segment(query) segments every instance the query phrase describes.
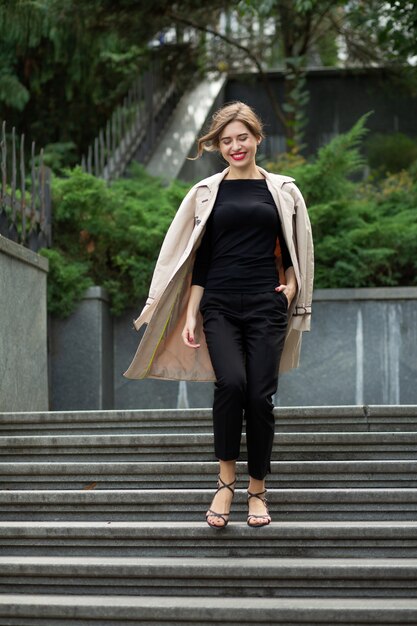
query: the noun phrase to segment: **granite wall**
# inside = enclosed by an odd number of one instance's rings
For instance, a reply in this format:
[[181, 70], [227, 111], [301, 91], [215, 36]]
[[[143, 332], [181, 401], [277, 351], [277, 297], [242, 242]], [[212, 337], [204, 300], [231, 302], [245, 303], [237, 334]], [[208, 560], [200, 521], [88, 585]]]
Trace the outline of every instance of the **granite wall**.
[[[310, 68], [306, 74], [306, 87], [309, 94], [309, 100], [306, 106], [306, 121], [303, 155], [307, 156], [315, 154], [318, 149], [337, 135], [350, 129], [361, 116], [369, 111], [373, 112], [365, 124], [371, 137], [373, 133], [388, 133], [401, 132], [413, 138], [417, 133], [417, 117], [415, 113], [417, 104], [417, 96], [404, 86], [394, 82], [392, 75], [383, 68]], [[229, 75], [226, 85], [215, 104], [219, 107], [230, 101], [241, 100], [253, 107], [263, 120], [266, 136], [258, 150], [258, 157], [266, 161], [275, 159], [277, 154], [285, 151], [285, 132], [281, 122], [275, 116], [259, 75], [255, 73], [237, 74]], [[228, 165], [218, 154], [205, 153], [203, 157], [196, 161], [186, 161], [180, 173], [180, 178], [193, 182], [216, 173]], [[282, 71], [268, 71], [268, 77], [272, 90], [277, 96], [279, 102], [283, 101], [285, 77]], [[194, 156], [196, 151], [194, 144], [189, 156]]]
[[43, 411], [49, 409], [48, 394], [47, 322], [47, 304], [46, 295], [48, 264], [47, 259], [0, 235], [0, 411]]
[[[289, 406], [372, 404], [417, 404], [417, 288], [368, 289], [315, 290], [313, 302], [312, 331], [304, 333], [300, 368], [281, 375], [275, 405]], [[213, 385], [209, 383], [182, 383], [152, 380], [130, 381], [121, 376], [134, 354], [140, 337], [133, 327], [132, 321], [139, 311], [140, 307], [114, 322], [115, 348], [115, 408], [149, 408], [185, 406], [206, 407], [212, 404]]]
[[[371, 135], [375, 133], [385, 133], [401, 132], [413, 138], [417, 132], [417, 118], [415, 114], [417, 103], [417, 95], [409, 90], [405, 84], [399, 85], [388, 71], [383, 68], [359, 68], [310, 68], [306, 74], [306, 86], [309, 96], [305, 111], [307, 123], [305, 128], [304, 145], [302, 152], [305, 156], [315, 154], [318, 149], [336, 135], [350, 129], [361, 115], [373, 111], [366, 123]], [[282, 124], [274, 115], [259, 74], [238, 74], [229, 77], [225, 91], [225, 101], [242, 100], [255, 108], [265, 125], [266, 139], [261, 145], [259, 155], [264, 154], [268, 159], [283, 151], [285, 143], [285, 133]], [[283, 73], [270, 71], [268, 75], [271, 87], [279, 102], [283, 102], [285, 81]]]
[[109, 297], [102, 287], [90, 287], [74, 313], [65, 319], [51, 318], [50, 323], [51, 410], [67, 410], [112, 409], [114, 404], [113, 385], [113, 323], [109, 310]]
[[[391, 288], [385, 289], [315, 290], [313, 302], [312, 331], [304, 334], [300, 368], [281, 375], [275, 402], [277, 406], [392, 404], [417, 404], [417, 288]], [[97, 287], [86, 293], [86, 298], [73, 316], [64, 322], [55, 321], [53, 326], [52, 395], [54, 409], [120, 409], [202, 407], [212, 406], [213, 384], [152, 380], [128, 380], [123, 376], [136, 350], [141, 334], [134, 329], [133, 320], [141, 310], [141, 305], [112, 320], [108, 312], [109, 305], [105, 293]]]
[[282, 376], [275, 404], [283, 406], [314, 405], [379, 404], [417, 404], [417, 287], [400, 288], [315, 290], [313, 302], [312, 331], [303, 335], [301, 366], [297, 369]]

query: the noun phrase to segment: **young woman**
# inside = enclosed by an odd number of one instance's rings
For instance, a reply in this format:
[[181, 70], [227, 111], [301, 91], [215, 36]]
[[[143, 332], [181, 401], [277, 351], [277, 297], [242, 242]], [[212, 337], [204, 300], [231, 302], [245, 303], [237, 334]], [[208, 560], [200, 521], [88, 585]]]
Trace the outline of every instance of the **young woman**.
[[125, 375], [128, 379], [148, 377], [196, 380], [215, 380], [213, 411], [215, 455], [219, 461], [218, 489], [206, 514], [207, 523], [214, 528], [223, 528], [227, 525], [236, 482], [236, 461], [239, 457], [242, 423], [245, 418], [249, 481], [248, 490], [248, 525], [256, 528], [271, 523], [266, 498], [265, 479], [270, 467], [274, 428], [272, 396], [277, 390], [278, 372], [298, 366], [302, 331], [309, 330], [313, 279], [313, 249], [310, 224], [304, 201], [292, 178], [268, 173], [256, 164], [257, 149], [264, 136], [261, 121], [252, 109], [241, 101], [223, 106], [213, 117], [210, 129], [198, 142], [198, 157], [206, 150], [217, 150], [229, 165], [225, 170], [196, 184], [186, 196], [169, 229], [159, 255], [146, 305], [135, 325], [138, 330], [144, 323], [148, 325], [137, 352]]

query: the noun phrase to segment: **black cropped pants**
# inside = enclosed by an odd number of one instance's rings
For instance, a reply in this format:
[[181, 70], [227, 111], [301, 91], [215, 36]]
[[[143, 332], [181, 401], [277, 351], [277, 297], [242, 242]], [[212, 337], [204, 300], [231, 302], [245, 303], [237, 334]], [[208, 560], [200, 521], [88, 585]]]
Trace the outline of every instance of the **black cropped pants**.
[[284, 344], [287, 326], [287, 298], [282, 292], [242, 293], [218, 292], [205, 290], [200, 304], [206, 341], [216, 377], [213, 408], [213, 417], [215, 456], [222, 461], [235, 460], [239, 458], [243, 416], [246, 422], [246, 439], [249, 476], [261, 480], [272, 470], [270, 464], [274, 434], [274, 424], [272, 396], [277, 390], [279, 364]]

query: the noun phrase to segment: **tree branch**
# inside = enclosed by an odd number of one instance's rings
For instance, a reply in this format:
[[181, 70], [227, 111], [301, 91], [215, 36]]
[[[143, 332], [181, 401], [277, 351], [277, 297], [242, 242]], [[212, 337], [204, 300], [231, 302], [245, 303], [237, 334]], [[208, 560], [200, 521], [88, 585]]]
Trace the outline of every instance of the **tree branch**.
[[314, 37], [317, 30], [321, 24], [323, 20], [327, 15], [334, 7], [334, 0], [330, 0], [330, 1], [327, 6], [318, 16], [311, 29], [310, 34], [310, 42], [312, 41]]
[[259, 60], [248, 47], [239, 43], [230, 37], [221, 33], [214, 29], [206, 25], [202, 25], [190, 18], [186, 18], [172, 11], [168, 11], [167, 16], [176, 21], [206, 33], [208, 33], [224, 41], [230, 45], [242, 51], [252, 60], [256, 67], [261, 78], [263, 84], [276, 116], [285, 127], [286, 125], [286, 118], [276, 99], [267, 75], [264, 71]]
[[378, 55], [374, 53], [375, 45], [371, 45], [361, 44], [355, 40], [353, 34], [352, 37], [348, 29], [344, 29], [341, 23], [338, 23], [336, 19], [330, 18], [332, 23], [339, 35], [341, 35], [351, 47], [357, 51], [358, 55], [358, 59], [362, 62], [378, 62], [381, 60]]

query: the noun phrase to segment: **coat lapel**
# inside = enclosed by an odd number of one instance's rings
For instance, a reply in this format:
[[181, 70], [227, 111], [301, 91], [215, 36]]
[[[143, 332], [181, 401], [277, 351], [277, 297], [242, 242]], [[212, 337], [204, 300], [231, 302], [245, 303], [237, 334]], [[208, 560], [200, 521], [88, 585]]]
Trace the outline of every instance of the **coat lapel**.
[[224, 171], [215, 176], [215, 180], [211, 181], [207, 184], [203, 182], [198, 186], [195, 201], [192, 201], [187, 208], [191, 219], [194, 219], [194, 226], [187, 244], [180, 259], [171, 276], [170, 280], [174, 277], [184, 263], [189, 257], [193, 249], [196, 242], [200, 237], [203, 231], [205, 225], [214, 205], [220, 183], [227, 170]]

